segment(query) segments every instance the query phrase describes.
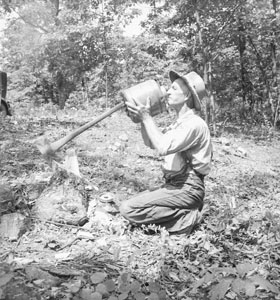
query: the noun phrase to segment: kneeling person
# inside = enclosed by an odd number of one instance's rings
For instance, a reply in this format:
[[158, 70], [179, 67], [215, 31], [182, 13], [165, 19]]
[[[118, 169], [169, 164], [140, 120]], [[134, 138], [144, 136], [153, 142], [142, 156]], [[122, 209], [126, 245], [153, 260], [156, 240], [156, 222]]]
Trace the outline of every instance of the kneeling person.
[[204, 182], [204, 177], [209, 173], [210, 169], [212, 153], [212, 148], [210, 134], [208, 127], [204, 120], [196, 112], [201, 110], [201, 99], [206, 95], [204, 82], [200, 76], [195, 72], [191, 72], [183, 77], [172, 70], [169, 74], [172, 84], [167, 93], [167, 99], [168, 105], [174, 109], [178, 119], [163, 134], [158, 128], [150, 114], [149, 103], [145, 106], [139, 103], [135, 106], [129, 102], [126, 103], [129, 111], [129, 115], [133, 120], [137, 119], [141, 121], [141, 130], [143, 139], [146, 145], [157, 150], [160, 155], [164, 156], [164, 162], [162, 167], [165, 183], [162, 187], [156, 190], [141, 193], [134, 197], [121, 203], [120, 212], [126, 219], [135, 224], [155, 224], [166, 228], [169, 232], [178, 234], [183, 233], [189, 234], [201, 218], [201, 213], [205, 191]]

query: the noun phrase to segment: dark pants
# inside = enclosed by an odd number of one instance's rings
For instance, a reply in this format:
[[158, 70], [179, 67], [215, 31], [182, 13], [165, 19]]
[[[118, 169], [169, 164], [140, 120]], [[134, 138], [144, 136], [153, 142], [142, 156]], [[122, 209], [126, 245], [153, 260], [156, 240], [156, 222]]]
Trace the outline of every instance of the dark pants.
[[130, 199], [122, 202], [120, 208], [120, 212], [126, 219], [135, 224], [141, 225], [142, 224], [155, 224], [166, 228], [169, 232], [178, 234], [183, 233], [189, 234], [193, 228], [201, 219], [201, 210], [203, 206], [203, 201], [205, 189], [204, 184], [203, 177], [193, 173], [189, 173], [170, 180], [166, 180], [166, 184], [162, 187], [153, 191], [145, 191]]

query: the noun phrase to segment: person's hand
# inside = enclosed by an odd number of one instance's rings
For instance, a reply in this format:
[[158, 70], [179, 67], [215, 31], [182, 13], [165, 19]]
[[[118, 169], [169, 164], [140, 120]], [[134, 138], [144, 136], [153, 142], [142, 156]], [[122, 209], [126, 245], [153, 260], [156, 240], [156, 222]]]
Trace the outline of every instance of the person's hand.
[[144, 105], [134, 98], [133, 97], [133, 102], [134, 100], [135, 104], [131, 102], [126, 102], [127, 109], [128, 113], [128, 115], [132, 120], [132, 121], [136, 123], [141, 122], [146, 118], [150, 116], [150, 112], [151, 102], [150, 98], [148, 96], [146, 105]]

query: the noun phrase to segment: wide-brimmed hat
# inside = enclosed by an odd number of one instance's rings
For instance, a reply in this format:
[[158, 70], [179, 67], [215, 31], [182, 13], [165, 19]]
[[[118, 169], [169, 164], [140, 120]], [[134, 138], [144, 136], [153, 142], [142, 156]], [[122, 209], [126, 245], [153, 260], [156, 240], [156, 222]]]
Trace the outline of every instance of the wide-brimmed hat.
[[191, 92], [193, 96], [194, 100], [194, 108], [197, 110], [201, 110], [201, 101], [207, 94], [205, 87], [204, 81], [203, 80], [197, 73], [193, 71], [185, 75], [181, 75], [174, 71], [170, 71], [169, 74], [170, 81], [173, 82], [177, 79], [180, 78], [184, 81]]

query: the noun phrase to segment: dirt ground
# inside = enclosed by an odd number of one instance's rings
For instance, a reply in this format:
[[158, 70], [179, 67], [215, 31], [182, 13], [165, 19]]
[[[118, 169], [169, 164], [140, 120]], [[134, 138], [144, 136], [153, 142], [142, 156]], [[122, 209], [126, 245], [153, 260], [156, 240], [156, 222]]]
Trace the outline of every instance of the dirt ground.
[[[41, 135], [45, 135], [52, 143], [102, 112], [90, 110], [84, 111], [68, 110], [64, 112], [38, 109], [0, 121], [0, 156], [1, 184], [9, 187], [15, 196], [14, 201], [0, 210], [1, 215], [19, 211], [30, 220], [24, 234], [16, 242], [1, 238], [0, 263], [0, 299], [204, 299], [279, 299], [280, 225], [280, 187], [279, 183], [280, 167], [280, 134], [260, 128], [244, 135], [239, 127], [231, 134], [225, 129], [217, 137], [213, 137], [214, 154], [211, 174], [206, 179], [206, 194], [203, 221], [190, 236], [170, 236], [162, 229], [154, 227], [131, 228], [118, 214], [108, 214], [100, 199], [109, 192], [116, 202], [126, 199], [139, 192], [162, 183], [160, 168], [161, 160], [154, 151], [147, 148], [142, 144], [138, 125], [131, 122], [124, 112], [118, 112], [82, 134], [57, 153], [63, 161], [66, 149], [75, 148], [79, 163], [80, 171], [86, 183], [86, 198], [88, 202], [88, 218], [96, 220], [80, 226], [67, 225], [40, 221], [33, 212], [35, 202], [47, 186], [53, 173], [33, 142]], [[170, 117], [156, 120], [161, 127], [169, 123]]]

